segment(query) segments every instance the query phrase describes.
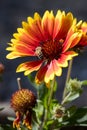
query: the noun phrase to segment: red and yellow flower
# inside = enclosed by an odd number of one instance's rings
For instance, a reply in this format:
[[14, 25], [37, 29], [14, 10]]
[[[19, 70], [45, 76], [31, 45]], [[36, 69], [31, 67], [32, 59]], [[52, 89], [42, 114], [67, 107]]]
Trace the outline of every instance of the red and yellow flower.
[[82, 22], [84, 23], [80, 22], [78, 23], [80, 23], [79, 28], [82, 32], [82, 36], [79, 42], [76, 46], [78, 49], [83, 49], [83, 47], [87, 46], [87, 22]]
[[51, 12], [47, 11], [45, 12], [42, 18], [41, 17], [38, 13], [36, 13], [34, 14], [34, 18], [30, 17], [28, 17], [28, 21], [26, 22], [22, 22], [22, 28], [18, 28], [18, 32], [13, 35], [14, 37], [15, 38], [11, 39], [11, 43], [9, 43], [9, 47], [6, 48], [8, 49], [6, 50], [11, 51], [7, 56], [8, 59], [12, 59], [20, 57], [26, 57], [26, 56], [30, 57], [35, 57], [35, 59], [33, 58], [31, 58], [31, 61], [28, 61], [23, 63], [18, 66], [17, 71], [17, 72], [21, 72], [24, 71], [24, 74], [27, 75], [34, 71], [38, 71], [36, 75], [35, 79], [37, 83], [42, 83], [40, 82], [44, 81], [47, 83], [54, 78], [55, 74], [57, 76], [61, 76], [62, 72], [62, 67], [67, 67], [68, 65], [68, 60], [69, 60], [73, 59], [71, 58], [78, 55], [74, 50], [73, 52], [73, 47], [77, 45], [79, 42], [82, 36], [82, 31], [77, 29], [76, 25], [77, 23], [76, 17], [75, 19], [72, 14], [73, 13], [66, 13], [63, 11], [58, 10], [57, 14], [54, 17], [54, 14], [52, 10]]

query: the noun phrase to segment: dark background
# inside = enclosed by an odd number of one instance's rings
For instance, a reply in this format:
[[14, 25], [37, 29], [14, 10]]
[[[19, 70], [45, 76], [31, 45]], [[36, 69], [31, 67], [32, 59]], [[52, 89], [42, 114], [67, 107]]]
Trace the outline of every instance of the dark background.
[[[5, 67], [5, 71], [2, 78], [3, 78], [3, 82], [0, 83], [0, 108], [4, 103], [8, 102], [9, 103], [12, 93], [14, 92], [18, 89], [17, 84], [17, 80], [16, 82], [17, 77], [21, 77], [21, 80], [23, 88], [29, 88], [34, 91], [36, 91], [35, 90], [30, 84], [27, 78], [27, 77], [24, 76], [23, 73], [16, 73], [15, 71], [17, 66], [18, 66], [22, 59], [8, 60], [6, 58], [6, 54], [8, 54], [9, 53], [5, 50], [7, 46], [7, 44], [13, 36], [13, 33], [15, 33], [18, 27], [21, 27], [21, 22], [23, 21], [27, 21], [27, 17], [29, 16], [33, 17], [33, 14], [36, 12], [40, 13], [41, 17], [45, 11], [46, 10], [53, 10], [56, 14], [56, 12], [58, 9], [63, 10], [67, 12], [72, 12], [75, 17], [79, 20], [87, 21], [87, 0], [0, 0], [0, 62], [2, 62], [3, 63]], [[71, 77], [73, 78], [77, 78], [76, 77], [80, 80], [84, 80], [87, 79], [87, 52], [84, 52], [83, 54], [79, 56], [74, 59], [74, 63], [73, 65]], [[62, 95], [62, 91], [63, 89], [66, 76], [67, 69], [63, 69], [63, 73], [61, 77], [59, 78], [58, 79], [59, 84], [58, 91], [56, 96], [59, 100], [60, 102]], [[87, 90], [85, 86], [84, 91], [80, 98], [76, 100], [73, 104], [77, 104], [77, 106], [83, 106], [87, 105]]]

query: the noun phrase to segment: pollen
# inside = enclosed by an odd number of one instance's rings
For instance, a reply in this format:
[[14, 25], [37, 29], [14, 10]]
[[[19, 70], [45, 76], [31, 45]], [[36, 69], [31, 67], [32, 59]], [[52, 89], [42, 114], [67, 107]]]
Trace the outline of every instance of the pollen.
[[63, 39], [58, 40], [60, 41], [54, 40], [49, 40], [44, 43], [43, 43], [42, 47], [42, 51], [43, 55], [45, 58], [46, 59], [48, 59], [50, 61], [54, 59], [58, 59], [59, 58], [62, 51], [62, 47]]

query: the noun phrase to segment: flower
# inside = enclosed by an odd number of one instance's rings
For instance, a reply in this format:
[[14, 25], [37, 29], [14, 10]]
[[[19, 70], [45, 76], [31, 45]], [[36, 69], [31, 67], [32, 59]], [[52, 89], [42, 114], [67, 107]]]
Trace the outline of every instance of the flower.
[[77, 28], [82, 31], [82, 35], [80, 41], [79, 40], [78, 45], [77, 43], [75, 47], [74, 45], [74, 50], [78, 52], [81, 52], [87, 45], [87, 23], [85, 22], [80, 21], [77, 25]]
[[79, 43], [79, 47], [80, 46], [84, 47], [87, 46], [87, 23], [85, 22], [83, 22], [81, 26], [81, 29], [83, 33], [82, 37]]
[[14, 37], [15, 38], [11, 39], [11, 43], [9, 43], [9, 47], [6, 48], [8, 49], [6, 50], [11, 51], [7, 56], [8, 59], [12, 59], [20, 57], [26, 57], [26, 56], [30, 57], [35, 57], [35, 60], [32, 58], [32, 60], [23, 63], [18, 66], [16, 72], [20, 72], [24, 71], [24, 74], [27, 75], [34, 71], [38, 71], [36, 74], [35, 79], [36, 83], [40, 83], [43, 81], [45, 81], [47, 83], [54, 78], [55, 74], [57, 76], [61, 76], [62, 72], [62, 67], [67, 67], [68, 65], [68, 60], [69, 60], [73, 59], [71, 58], [78, 55], [72, 48], [79, 42], [82, 35], [82, 32], [77, 30], [76, 27], [77, 22], [76, 18], [74, 18], [72, 12], [66, 13], [63, 11], [58, 10], [56, 15], [54, 17], [54, 15], [53, 11], [46, 11], [42, 17], [37, 13], [34, 14], [34, 18], [28, 17], [28, 22], [22, 22], [22, 28], [18, 28], [18, 32], [13, 35]]
[[35, 106], [36, 102], [36, 98], [32, 91], [31, 91], [27, 89], [23, 89], [16, 91], [12, 96], [11, 101], [11, 105], [14, 110], [16, 113], [16, 118], [13, 123], [13, 127], [21, 128], [20, 127], [21, 118], [23, 118], [23, 123], [27, 128], [31, 129], [32, 128], [31, 124], [32, 118], [32, 108]]
[[53, 108], [51, 114], [52, 112], [52, 119], [56, 120], [57, 118], [58, 121], [62, 120], [62, 119], [65, 115], [65, 107], [61, 106], [60, 104], [56, 104]]

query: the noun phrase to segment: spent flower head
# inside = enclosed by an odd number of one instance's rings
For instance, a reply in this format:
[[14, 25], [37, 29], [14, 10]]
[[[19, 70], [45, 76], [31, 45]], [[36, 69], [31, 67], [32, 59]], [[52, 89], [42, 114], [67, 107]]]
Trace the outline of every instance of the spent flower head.
[[31, 127], [32, 115], [32, 108], [35, 107], [36, 102], [36, 98], [33, 92], [27, 89], [21, 89], [17, 91], [12, 95], [11, 102], [11, 106], [14, 110], [16, 113], [16, 118], [13, 123], [13, 127], [17, 126], [15, 127], [19, 128], [20, 126], [21, 118], [23, 118], [23, 123], [27, 128], [31, 129], [32, 125]]

